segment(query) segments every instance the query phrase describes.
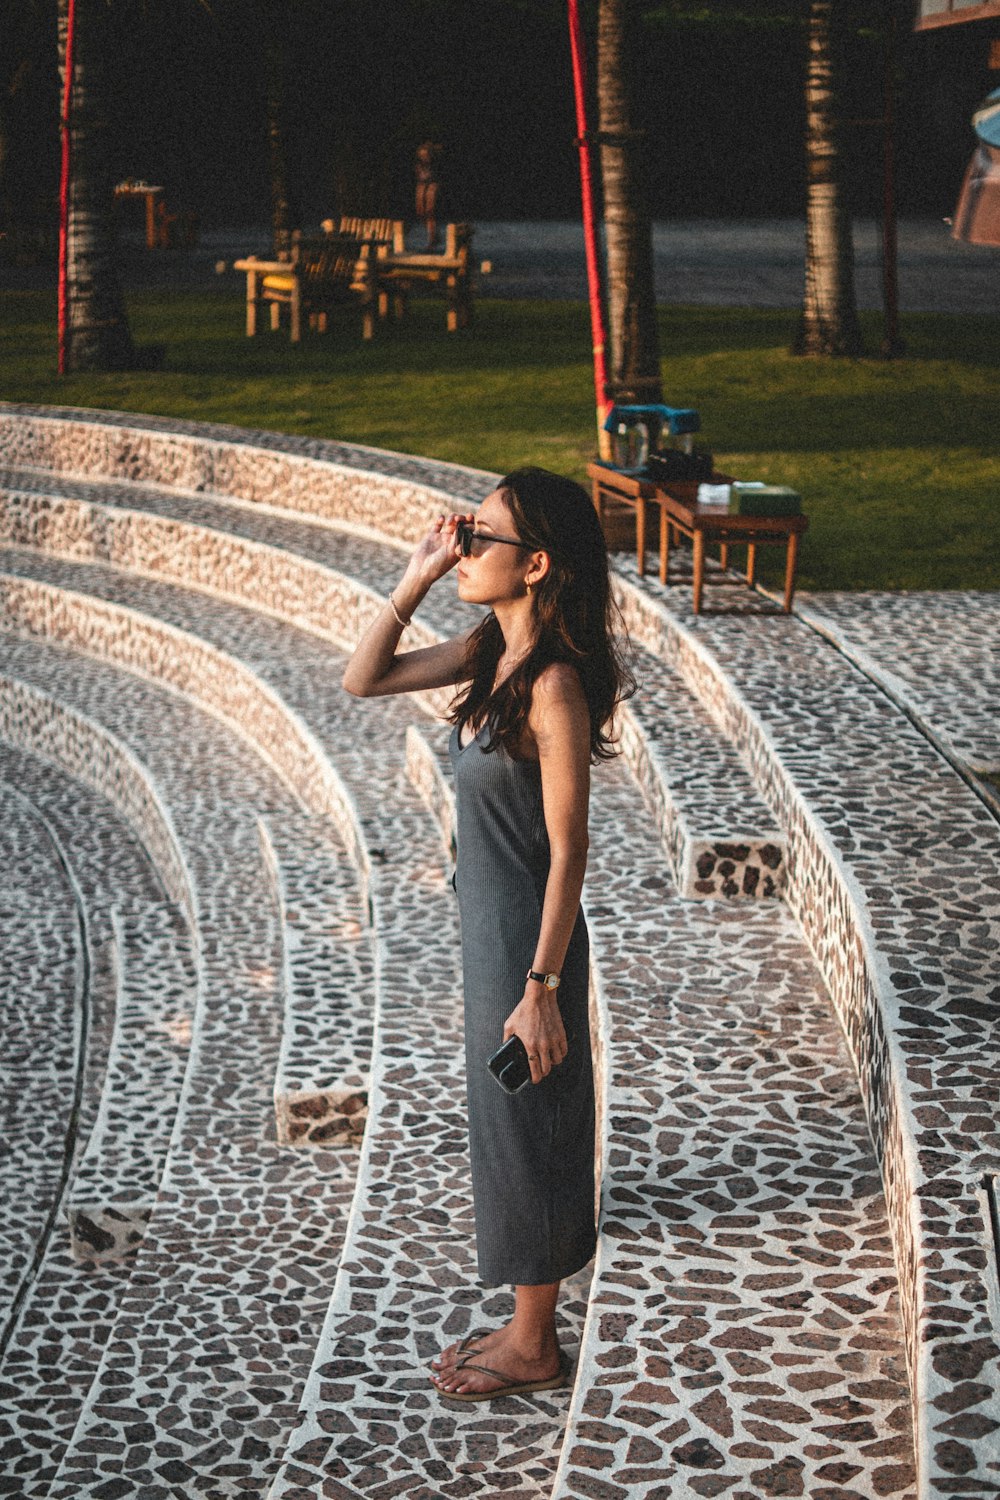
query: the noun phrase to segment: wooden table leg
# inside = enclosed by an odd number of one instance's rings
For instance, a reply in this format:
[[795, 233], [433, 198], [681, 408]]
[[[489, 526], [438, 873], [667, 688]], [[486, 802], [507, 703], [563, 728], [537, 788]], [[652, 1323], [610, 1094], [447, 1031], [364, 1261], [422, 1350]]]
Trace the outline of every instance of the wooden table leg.
[[145, 195], [145, 209], [146, 243], [147, 249], [153, 249], [157, 247], [155, 212], [155, 195], [148, 191]]
[[258, 289], [258, 273], [252, 270], [247, 272], [246, 332], [248, 337], [254, 337], [257, 331]]
[[660, 504], [660, 532], [659, 536], [660, 566], [660, 582], [665, 585], [668, 583], [669, 571], [670, 535], [671, 529], [665, 505]]
[[752, 542], [748, 542], [747, 547], [747, 562], [746, 575], [748, 585], [752, 587], [755, 581], [756, 555], [756, 544]]
[[794, 592], [797, 556], [798, 536], [797, 532], [791, 532], [788, 537], [786, 561], [784, 601], [784, 612], [789, 613], [791, 609]]
[[720, 565], [723, 570], [726, 570], [728, 566], [728, 543], [724, 542], [720, 542]]
[[693, 610], [696, 615], [701, 611], [703, 584], [705, 539], [703, 529], [696, 527], [693, 533]]
[[641, 497], [636, 500], [636, 536], [637, 570], [640, 577], [644, 576], [645, 566], [646, 534], [646, 501]]

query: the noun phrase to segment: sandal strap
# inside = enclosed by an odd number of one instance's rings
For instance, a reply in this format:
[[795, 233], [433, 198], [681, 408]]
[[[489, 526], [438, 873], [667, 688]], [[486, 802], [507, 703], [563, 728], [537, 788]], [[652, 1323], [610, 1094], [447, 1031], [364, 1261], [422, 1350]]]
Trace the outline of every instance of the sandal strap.
[[[471, 1355], [474, 1351], [470, 1351], [470, 1354], [457, 1361], [455, 1367], [456, 1371], [472, 1370], [483, 1373], [502, 1382], [504, 1386], [510, 1387], [533, 1383], [519, 1379], [481, 1364], [472, 1362]], [[539, 1377], [540, 1380], [552, 1379], [563, 1371], [563, 1363], [561, 1358], [559, 1368], [550, 1376]]]

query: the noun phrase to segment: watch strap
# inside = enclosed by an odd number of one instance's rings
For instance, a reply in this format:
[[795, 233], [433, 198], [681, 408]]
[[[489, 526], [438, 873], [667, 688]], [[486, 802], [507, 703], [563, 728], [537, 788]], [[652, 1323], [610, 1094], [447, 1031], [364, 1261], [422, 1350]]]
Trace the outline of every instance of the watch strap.
[[560, 983], [561, 976], [557, 974], [540, 972], [533, 969], [528, 970], [527, 978], [541, 984], [550, 991], [557, 989]]

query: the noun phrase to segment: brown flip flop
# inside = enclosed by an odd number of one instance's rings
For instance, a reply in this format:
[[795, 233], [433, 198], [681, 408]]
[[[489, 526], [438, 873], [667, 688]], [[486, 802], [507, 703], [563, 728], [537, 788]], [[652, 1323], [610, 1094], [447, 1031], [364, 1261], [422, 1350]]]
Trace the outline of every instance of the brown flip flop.
[[514, 1380], [502, 1372], [473, 1362], [468, 1355], [456, 1365], [456, 1369], [467, 1369], [484, 1373], [504, 1383], [498, 1388], [483, 1392], [458, 1392], [444, 1391], [437, 1387], [439, 1395], [444, 1399], [465, 1402], [480, 1402], [507, 1396], [524, 1395], [560, 1388], [569, 1383], [570, 1363], [561, 1350], [559, 1369], [555, 1375], [541, 1380], [523, 1382]]

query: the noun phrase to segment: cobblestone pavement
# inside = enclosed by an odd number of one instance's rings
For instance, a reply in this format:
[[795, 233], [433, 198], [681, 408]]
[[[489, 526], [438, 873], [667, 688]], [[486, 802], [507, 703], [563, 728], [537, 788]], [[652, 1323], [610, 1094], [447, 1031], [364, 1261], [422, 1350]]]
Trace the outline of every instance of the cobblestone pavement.
[[1000, 592], [953, 591], [949, 592], [835, 593], [801, 594], [796, 602], [796, 613], [817, 626], [887, 687], [946, 745], [954, 756], [974, 771], [1000, 774]]
[[[222, 1004], [195, 1056], [191, 1090], [148, 1236], [126, 1289], [96, 1274], [102, 1313], [117, 1296], [120, 1311], [55, 1496], [264, 1497], [273, 1475], [287, 1500], [554, 1494], [561, 1500], [657, 1500], [692, 1495], [858, 1500], [913, 1492], [911, 1399], [917, 1410], [924, 1495], [1000, 1495], [982, 1184], [996, 1159], [994, 1011], [998, 861], [995, 823], [918, 731], [821, 636], [744, 589], [707, 589], [705, 615], [691, 617], [689, 588], [663, 589], [620, 559], [620, 589], [644, 659], [662, 663], [622, 761], [595, 777], [592, 866], [586, 894], [594, 939], [606, 1150], [602, 1244], [592, 1288], [573, 1288], [564, 1332], [581, 1355], [575, 1392], [454, 1413], [432, 1401], [420, 1365], [442, 1336], [462, 1333], [478, 1316], [466, 1269], [468, 1201], [459, 1135], [450, 897], [441, 875], [443, 815], [421, 813], [398, 776], [419, 712], [381, 701], [345, 706], [333, 643], [355, 631], [402, 566], [400, 549], [375, 535], [381, 505], [404, 541], [433, 499], [420, 484], [479, 497], [489, 476], [344, 446], [269, 437], [265, 453], [228, 453], [248, 437], [189, 428], [214, 450], [150, 443], [120, 419], [63, 435], [82, 479], [47, 486], [38, 470], [8, 468], [3, 595], [14, 665], [52, 690], [66, 598], [73, 590], [73, 639], [88, 652], [67, 697], [106, 675], [105, 712], [123, 727], [144, 680], [96, 663], [103, 653], [177, 682], [176, 659], [186, 662], [188, 695], [233, 717], [224, 653], [260, 677], [274, 712], [246, 725], [240, 756], [262, 755], [285, 779], [260, 805], [284, 808], [298, 723], [349, 780], [363, 836], [341, 829], [345, 850], [368, 849], [378, 958], [371, 1112], [353, 1213], [343, 1221], [351, 1171], [331, 1153], [327, 1194], [339, 1223], [322, 1242], [309, 1164], [260, 1139], [278, 1059], [277, 1007], [282, 918], [240, 833], [209, 817], [202, 863], [229, 840], [263, 922], [228, 944], [243, 966], [225, 976], [226, 944], [211, 956]], [[682, 901], [664, 855], [665, 795], [686, 735], [653, 733], [681, 694], [695, 738], [719, 737], [740, 767], [712, 807], [729, 823], [743, 800], [786, 841], [787, 900]], [[252, 948], [271, 1006], [249, 1080], [236, 1083], [242, 975]], [[256, 555], [155, 526], [157, 506], [193, 527], [234, 524]], [[295, 519], [215, 500], [224, 474], [263, 503], [287, 494]], [[101, 464], [148, 481], [156, 453], [186, 493], [100, 480]], [[979, 673], [973, 620], [955, 630], [958, 692]], [[456, 606], [443, 590], [420, 610], [423, 634], [455, 628]], [[291, 623], [309, 593], [306, 565], [329, 575], [321, 617]], [[306, 1276], [308, 1316], [293, 1336], [281, 1307], [297, 1274]], [[394, 841], [405, 827], [415, 866], [390, 893]], [[345, 1252], [322, 1334], [317, 1319], [343, 1233]], [[142, 509], [142, 524], [113, 525], [101, 506]], [[679, 773], [688, 798], [711, 801], [711, 783]], [[407, 1012], [428, 960], [445, 979], [424, 978], [420, 1017]], [[314, 476], [280, 454], [333, 460]], [[178, 826], [192, 852], [199, 834], [194, 808]], [[246, 1214], [259, 1210], [271, 1228], [246, 1237]], [[384, 786], [406, 815], [397, 828], [383, 803]], [[341, 506], [346, 529], [311, 520]], [[195, 868], [198, 886], [214, 893], [210, 870]], [[166, 741], [155, 774], [171, 780]], [[40, 1441], [22, 1405], [25, 1444]], [[288, 551], [285, 577], [267, 549]], [[362, 462], [362, 479], [332, 467]], [[266, 702], [243, 684], [243, 706]], [[237, 1154], [223, 1150], [227, 1117]]]

